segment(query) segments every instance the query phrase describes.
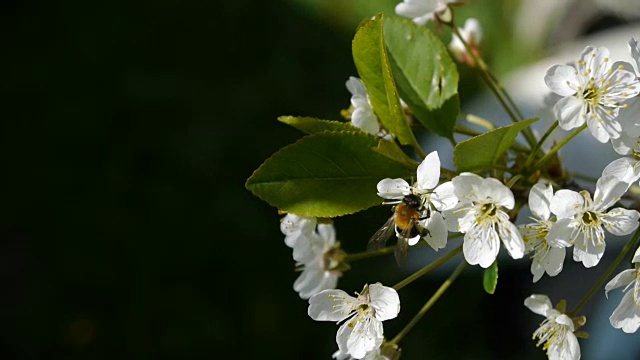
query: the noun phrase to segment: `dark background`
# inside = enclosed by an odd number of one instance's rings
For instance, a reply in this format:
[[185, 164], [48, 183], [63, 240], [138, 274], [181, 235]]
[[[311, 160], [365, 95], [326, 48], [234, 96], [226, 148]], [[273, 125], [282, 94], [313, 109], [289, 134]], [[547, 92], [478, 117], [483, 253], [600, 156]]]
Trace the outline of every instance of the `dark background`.
[[[343, 83], [356, 72], [351, 59], [350, 43], [355, 27], [345, 30], [287, 1], [176, 1], [95, 2], [69, 1], [7, 1], [0, 7], [2, 125], [0, 151], [4, 182], [0, 210], [0, 359], [163, 359], [236, 358], [327, 359], [335, 349], [335, 323], [314, 323], [306, 314], [307, 305], [291, 288], [296, 275], [290, 249], [283, 244], [277, 211], [244, 189], [244, 181], [270, 155], [302, 134], [275, 121], [282, 114], [337, 118], [350, 99]], [[493, 296], [483, 293], [479, 269], [468, 270], [403, 343], [405, 359], [545, 358], [529, 336], [542, 319], [528, 312], [521, 303], [534, 290], [526, 261], [513, 268], [509, 261], [501, 269], [498, 292]], [[348, 251], [361, 251], [369, 237], [390, 213], [382, 207], [336, 221], [338, 237]], [[349, 292], [360, 290], [364, 282], [380, 281], [391, 286], [403, 278], [391, 256], [355, 264], [338, 285]], [[448, 274], [448, 267], [403, 289], [400, 319], [385, 324], [385, 331], [392, 336], [403, 327]], [[586, 290], [585, 285], [552, 295], [554, 302], [562, 295], [575, 303]], [[424, 250], [412, 253], [419, 265], [431, 254]], [[470, 93], [478, 86], [472, 80], [462, 93]], [[559, 278], [572, 279], [571, 265]], [[606, 261], [593, 274], [605, 271]]]

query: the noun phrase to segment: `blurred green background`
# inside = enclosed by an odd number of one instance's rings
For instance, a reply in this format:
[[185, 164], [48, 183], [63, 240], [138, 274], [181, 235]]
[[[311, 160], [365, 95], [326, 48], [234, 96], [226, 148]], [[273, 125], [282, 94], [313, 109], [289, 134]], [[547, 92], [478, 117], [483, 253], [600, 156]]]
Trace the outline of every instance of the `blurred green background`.
[[[360, 20], [381, 11], [391, 11], [396, 1], [257, 1], [220, 2], [167, 0], [114, 2], [8, 0], [2, 3], [2, 127], [0, 142], [4, 179], [0, 224], [0, 359], [173, 359], [236, 358], [328, 359], [335, 349], [335, 323], [314, 323], [306, 314], [307, 305], [291, 288], [296, 275], [290, 249], [283, 245], [276, 210], [244, 190], [244, 182], [259, 165], [274, 152], [302, 135], [275, 120], [279, 115], [305, 115], [335, 119], [350, 101], [343, 82], [357, 73], [351, 59], [350, 41]], [[540, 320], [522, 307], [522, 300], [533, 291], [527, 263], [501, 271], [498, 292], [493, 296], [484, 294], [478, 269], [468, 270], [403, 343], [405, 359], [542, 359], [544, 355], [529, 337]], [[458, 13], [477, 16], [484, 23], [488, 59], [501, 74], [522, 62], [542, 56], [535, 46], [519, 46], [509, 33], [518, 1], [475, 2]], [[369, 237], [390, 213], [386, 207], [335, 220], [339, 239], [348, 251], [361, 251]], [[360, 290], [364, 282], [394, 283], [403, 278], [391, 256], [357, 263], [338, 285], [349, 292]], [[446, 269], [403, 289], [401, 318], [384, 325], [388, 334], [396, 334], [447, 275]], [[463, 103], [480, 85], [463, 69]]]

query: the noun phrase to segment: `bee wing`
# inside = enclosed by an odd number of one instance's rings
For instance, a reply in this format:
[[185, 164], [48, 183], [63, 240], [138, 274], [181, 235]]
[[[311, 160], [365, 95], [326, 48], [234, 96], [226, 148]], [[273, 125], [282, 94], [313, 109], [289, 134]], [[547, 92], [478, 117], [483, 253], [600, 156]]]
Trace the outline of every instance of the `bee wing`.
[[391, 216], [382, 227], [378, 230], [374, 234], [370, 239], [367, 245], [367, 250], [369, 251], [378, 250], [384, 247], [387, 241], [395, 231], [395, 227], [394, 216]]
[[408, 251], [408, 242], [406, 238], [402, 237], [401, 236], [398, 240], [394, 254], [398, 265], [403, 266], [406, 264], [406, 260]]
[[408, 240], [413, 237], [420, 233], [420, 229], [417, 224], [419, 220], [412, 218], [409, 223], [407, 227], [403, 229], [399, 235], [396, 249], [395, 250], [395, 256], [396, 260], [400, 266], [403, 266], [406, 262], [408, 251], [409, 243], [408, 245]]

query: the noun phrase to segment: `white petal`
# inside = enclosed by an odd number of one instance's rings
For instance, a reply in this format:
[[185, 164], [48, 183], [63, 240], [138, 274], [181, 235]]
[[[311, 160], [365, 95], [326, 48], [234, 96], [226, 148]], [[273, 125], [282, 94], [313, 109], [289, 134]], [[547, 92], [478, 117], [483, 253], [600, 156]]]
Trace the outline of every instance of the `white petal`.
[[574, 95], [577, 91], [580, 81], [575, 68], [568, 65], [555, 65], [548, 69], [544, 79], [546, 85], [555, 93], [564, 97]]
[[585, 267], [588, 268], [592, 267], [598, 264], [604, 253], [606, 245], [603, 241], [600, 246], [596, 246], [592, 244], [592, 241], [586, 240], [588, 241], [583, 240], [584, 236], [582, 233], [576, 240], [574, 244], [573, 259], [578, 262], [582, 262]]
[[395, 289], [378, 284], [372, 284], [369, 286], [370, 304], [375, 310], [375, 316], [378, 320], [383, 321], [395, 318], [398, 314], [400, 310], [400, 302], [399, 297]]
[[553, 308], [550, 299], [546, 295], [538, 294], [534, 294], [525, 299], [524, 304], [525, 306], [535, 313], [544, 316], [546, 316], [548, 310]]
[[296, 280], [293, 286], [295, 291], [297, 291], [302, 299], [307, 299], [323, 290], [333, 288], [328, 286], [331, 282], [329, 280], [330, 278], [326, 272], [319, 268], [306, 268]]
[[640, 262], [640, 246], [636, 251], [632, 260], [633, 263], [637, 263]]
[[594, 196], [594, 210], [604, 210], [612, 206], [615, 202], [619, 201], [623, 194], [627, 191], [629, 184], [620, 180], [614, 176], [610, 175], [606, 175], [598, 179]]
[[622, 208], [615, 208], [604, 215], [602, 219], [605, 228], [611, 233], [618, 236], [622, 236], [630, 234], [638, 228], [640, 216], [637, 210], [630, 210]]
[[297, 262], [306, 264], [312, 262], [322, 256], [323, 248], [319, 243], [321, 243], [320, 236], [316, 233], [309, 234], [301, 234], [297, 239], [293, 248], [293, 259]]
[[323, 248], [327, 249], [334, 245], [336, 240], [336, 232], [335, 228], [333, 224], [319, 224], [317, 227], [318, 234], [320, 235], [320, 239], [322, 240]]
[[635, 269], [628, 269], [623, 271], [618, 274], [611, 280], [606, 284], [605, 289], [605, 296], [609, 297], [608, 296], [608, 292], [612, 290], [617, 288], [626, 286], [635, 280], [636, 280], [637, 272]]
[[454, 189], [453, 183], [449, 181], [442, 184], [435, 188], [434, 192], [430, 195], [430, 201], [438, 211], [442, 211], [451, 209], [455, 207], [458, 203], [458, 199], [455, 194]]
[[462, 201], [465, 199], [476, 200], [477, 198], [477, 194], [482, 185], [483, 178], [475, 174], [466, 172], [454, 177], [451, 181], [454, 187], [454, 192], [458, 199]]
[[621, 329], [626, 333], [635, 333], [640, 326], [640, 307], [634, 300], [633, 295], [633, 291], [628, 291], [623, 297], [618, 307], [614, 311], [610, 317], [610, 323], [615, 328]]
[[550, 208], [551, 212], [553, 213], [560, 219], [572, 217], [582, 210], [584, 203], [584, 198], [578, 193], [574, 191], [570, 190], [561, 189], [556, 192], [551, 201]]
[[358, 321], [352, 320], [344, 323], [339, 329], [336, 338], [340, 350], [347, 353], [356, 359], [361, 359], [370, 351], [376, 348], [381, 343], [382, 337], [382, 323], [372, 318], [370, 322], [364, 321]]
[[508, 221], [507, 221], [500, 224], [499, 229], [499, 235], [505, 247], [513, 259], [518, 259], [523, 257], [525, 248], [525, 245], [520, 233], [517, 229], [515, 225]]
[[556, 103], [553, 109], [554, 114], [558, 120], [560, 128], [567, 131], [580, 126], [585, 122], [584, 114], [586, 114], [586, 105], [580, 100], [572, 96], [568, 96], [561, 99]]
[[566, 254], [566, 248], [562, 247], [563, 248], [554, 248], [552, 247], [544, 258], [544, 265], [545, 270], [549, 276], [556, 276], [561, 272], [563, 268], [563, 264]]
[[380, 126], [377, 118], [371, 106], [367, 102], [367, 104], [360, 107], [357, 107], [351, 115], [351, 121], [354, 126], [372, 135], [376, 135], [380, 130]]
[[447, 243], [447, 225], [444, 219], [440, 213], [434, 212], [429, 219], [426, 219], [423, 226], [427, 231], [423, 237], [428, 244], [436, 251], [445, 247]]
[[363, 83], [359, 78], [351, 76], [347, 82], [345, 84], [349, 92], [353, 95], [358, 95], [362, 96], [366, 98], [367, 94], [366, 90]]
[[358, 303], [357, 299], [352, 297], [342, 290], [334, 289], [329, 289], [320, 292], [312, 296], [309, 300], [308, 314], [313, 320], [320, 321], [340, 321], [346, 318], [353, 309]]
[[482, 200], [493, 203], [508, 209], [512, 209], [515, 203], [514, 196], [511, 190], [500, 181], [494, 178], [487, 178], [482, 180], [483, 181], [479, 190], [479, 194]]
[[572, 218], [565, 218], [557, 221], [551, 228], [546, 238], [547, 242], [556, 246], [562, 246], [567, 247], [572, 245], [575, 239], [578, 234], [577, 230], [578, 222]]
[[605, 143], [612, 138], [614, 139], [620, 137], [621, 126], [616, 119], [618, 111], [618, 108], [612, 108], [600, 106], [596, 106], [593, 112], [589, 113], [587, 117], [587, 122], [589, 130], [594, 137], [601, 143]]
[[530, 270], [533, 276], [533, 282], [535, 283], [541, 279], [545, 272], [544, 268], [535, 256], [531, 264]]
[[394, 179], [387, 178], [382, 180], [377, 184], [378, 196], [387, 199], [399, 199], [406, 195], [411, 194], [411, 188], [409, 184], [403, 179], [398, 178]]
[[434, 152], [429, 153], [418, 167], [417, 172], [417, 185], [419, 189], [423, 189], [428, 190], [434, 189], [437, 185], [439, 181], [440, 171], [440, 162], [439, 157], [437, 151], [432, 151]]
[[542, 220], [548, 220], [550, 216], [550, 206], [551, 200], [553, 196], [553, 189], [551, 185], [542, 183], [536, 183], [532, 188], [530, 192], [528, 201], [529, 207], [535, 216]]
[[463, 251], [465, 258], [469, 264], [474, 265], [478, 264], [483, 268], [488, 268], [495, 260], [498, 254], [500, 242], [498, 236], [492, 226], [486, 233], [479, 225], [471, 228], [469, 232], [465, 235], [463, 245]]
[[624, 157], [615, 160], [605, 167], [603, 171], [602, 176], [613, 176], [619, 180], [630, 184], [635, 182], [640, 179], [640, 162], [632, 158], [628, 157]]
[[567, 331], [565, 335], [565, 341], [562, 343], [554, 343], [550, 345], [547, 353], [550, 360], [579, 360], [581, 356], [580, 351], [579, 344], [576, 337], [573, 332]]
[[429, 1], [419, 0], [404, 0], [403, 2], [398, 4], [395, 8], [395, 11], [397, 15], [413, 19], [415, 23], [419, 25], [423, 25], [429, 20], [433, 17], [433, 12], [435, 9], [435, 4], [433, 4]]

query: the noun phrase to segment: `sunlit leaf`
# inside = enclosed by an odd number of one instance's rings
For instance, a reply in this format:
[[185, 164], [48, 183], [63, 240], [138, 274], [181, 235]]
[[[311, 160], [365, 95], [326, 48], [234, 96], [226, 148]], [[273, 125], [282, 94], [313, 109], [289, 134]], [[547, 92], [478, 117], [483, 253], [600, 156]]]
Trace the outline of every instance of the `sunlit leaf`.
[[409, 178], [414, 172], [403, 165], [373, 151], [378, 144], [379, 138], [360, 132], [322, 132], [304, 137], [295, 143], [283, 148], [263, 163], [247, 181], [246, 187], [258, 197], [281, 210], [304, 216], [332, 217], [350, 214], [382, 203], [382, 199], [377, 195], [376, 186], [379, 181], [385, 178]]
[[519, 132], [538, 120], [539, 119], [535, 118], [518, 122], [507, 126], [501, 127], [459, 143], [454, 147], [453, 160], [454, 164], [459, 172], [477, 170], [482, 169], [494, 164], [509, 148], [515, 140]]
[[409, 107], [418, 120], [429, 130], [441, 136], [452, 139], [453, 135], [453, 129], [459, 110], [459, 102], [457, 91], [459, 77], [456, 66], [443, 43], [426, 27], [417, 25], [409, 19], [393, 17], [385, 18], [384, 31], [389, 57], [399, 94]]
[[384, 21], [383, 15], [379, 14], [372, 19], [364, 22], [358, 30], [352, 43], [353, 58], [360, 77], [365, 85], [371, 104], [383, 127], [398, 138], [401, 144], [410, 145], [417, 147], [417, 142], [408, 124], [401, 106], [398, 94], [391, 70], [384, 41], [383, 25]]

